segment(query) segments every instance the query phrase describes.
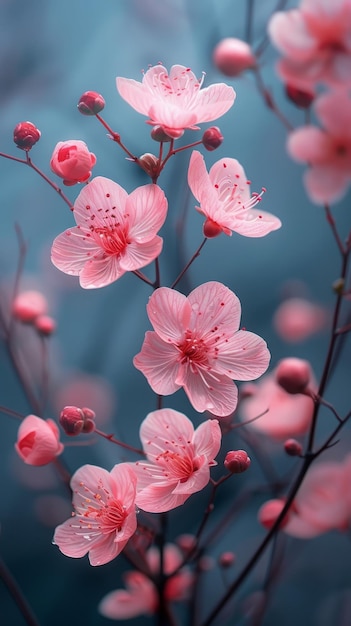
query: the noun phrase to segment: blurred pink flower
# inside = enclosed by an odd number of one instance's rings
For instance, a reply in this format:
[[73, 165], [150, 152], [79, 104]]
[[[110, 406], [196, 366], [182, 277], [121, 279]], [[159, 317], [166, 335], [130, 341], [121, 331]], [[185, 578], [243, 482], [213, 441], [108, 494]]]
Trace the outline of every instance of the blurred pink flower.
[[181, 65], [172, 66], [169, 75], [166, 68], [161, 65], [157, 65], [148, 69], [144, 75], [141, 83], [135, 80], [120, 77], [116, 79], [117, 89], [122, 98], [138, 112], [149, 117], [148, 124], [161, 126], [166, 134], [174, 139], [181, 136], [185, 129], [197, 129], [197, 123], [213, 121], [225, 114], [233, 104], [236, 96], [234, 89], [223, 83], [217, 83], [201, 90], [203, 79], [199, 80], [189, 68]]
[[136, 475], [128, 464], [118, 464], [109, 472], [99, 467], [91, 465], [85, 465], [77, 470], [71, 480], [71, 486], [73, 493], [73, 504], [75, 511], [72, 517], [56, 528], [53, 541], [64, 555], [74, 558], [79, 558], [89, 553], [90, 564], [94, 566], [106, 564], [116, 557], [124, 548], [137, 527], [135, 503], [136, 483]]
[[273, 15], [269, 23], [268, 30], [272, 42], [284, 56], [277, 66], [279, 74], [286, 83], [292, 84], [302, 89], [310, 88], [316, 84], [323, 83], [334, 87], [351, 83], [351, 6], [349, 0], [302, 0], [299, 9], [295, 9], [285, 12], [278, 12]]
[[12, 308], [12, 312], [15, 318], [25, 323], [33, 323], [37, 317], [47, 314], [48, 308], [48, 303], [45, 297], [41, 292], [34, 290], [27, 290], [18, 293], [13, 301]]
[[90, 152], [85, 142], [78, 140], [70, 140], [62, 142], [58, 142], [54, 149], [50, 162], [50, 166], [53, 172], [63, 179], [63, 183], [69, 187], [79, 182], [85, 182], [90, 178], [92, 169], [96, 163], [96, 158], [94, 154]]
[[83, 188], [74, 204], [74, 215], [77, 225], [61, 234], [54, 240], [52, 248], [52, 262], [59, 269], [68, 274], [79, 276], [80, 285], [85, 289], [102, 287], [114, 282], [127, 271], [133, 271], [147, 265], [161, 253], [163, 239], [156, 234], [165, 221], [167, 212], [167, 200], [163, 192], [157, 185], [151, 184], [136, 188], [129, 196], [121, 186], [109, 179], [102, 177], [96, 177]]
[[183, 387], [192, 405], [197, 412], [209, 411], [214, 415], [222, 417], [230, 415], [236, 409], [238, 390], [233, 380], [252, 380], [262, 375], [268, 367], [270, 355], [264, 340], [254, 333], [239, 329], [241, 310], [240, 301], [232, 291], [219, 282], [213, 281], [202, 284], [191, 292], [188, 297], [172, 289], [164, 287], [156, 290], [152, 295], [147, 306], [148, 317], [155, 330], [146, 332], [141, 352], [134, 357], [134, 364], [146, 377], [154, 392], [161, 395], [169, 395]]
[[51, 462], [63, 451], [64, 447], [59, 440], [59, 431], [55, 422], [51, 419], [45, 420], [33, 415], [28, 415], [21, 423], [18, 432], [15, 448], [17, 452], [24, 462], [30, 465], [38, 466], [45, 465]]
[[207, 218], [204, 224], [204, 236], [209, 237], [217, 236], [222, 232], [230, 236], [233, 231], [248, 237], [261, 237], [279, 228], [282, 224], [278, 218], [271, 214], [254, 208], [261, 200], [263, 191], [259, 194], [255, 193], [250, 196], [249, 182], [241, 165], [237, 160], [230, 158], [224, 158], [218, 161], [213, 165], [208, 174], [204, 159], [200, 152], [194, 150], [191, 155], [188, 172], [188, 183], [194, 196], [201, 205], [196, 209]]
[[137, 476], [137, 488], [136, 505], [148, 512], [165, 512], [180, 506], [193, 494], [201, 490], [208, 484], [210, 477], [210, 467], [217, 464], [214, 460], [219, 451], [221, 442], [221, 431], [217, 420], [208, 420], [201, 424], [195, 431], [191, 421], [183, 414], [172, 409], [160, 409], [148, 414], [142, 423], [140, 429], [140, 437], [147, 460], [134, 462], [132, 466]]
[[298, 128], [288, 136], [287, 149], [292, 158], [300, 162], [305, 162], [309, 166], [304, 176], [304, 181], [308, 194], [312, 201], [318, 204], [332, 203], [339, 200], [346, 192], [351, 179], [351, 99], [348, 93], [344, 91], [337, 91], [321, 95], [315, 102], [315, 111], [324, 128], [322, 129], [311, 125]]
[[[111, 592], [103, 598], [98, 608], [99, 612], [105, 617], [117, 620], [128, 619], [142, 615], [156, 613], [158, 606], [158, 594], [154, 583], [143, 573], [136, 571], [129, 571], [124, 574], [126, 589], [119, 589]], [[166, 581], [164, 592], [166, 601], [171, 602], [186, 600], [190, 593], [193, 576], [188, 568], [183, 567], [175, 575]], [[173, 544], [166, 544], [164, 550], [164, 571], [166, 575], [170, 575], [181, 565], [183, 558], [179, 549]], [[160, 562], [158, 549], [152, 546], [145, 554], [146, 561], [150, 569], [151, 574], [155, 575], [159, 573]]]
[[282, 302], [275, 312], [273, 320], [274, 327], [279, 336], [286, 341], [293, 343], [303, 341], [312, 335], [322, 330], [326, 325], [328, 317], [326, 310], [321, 306], [300, 297], [291, 297]]

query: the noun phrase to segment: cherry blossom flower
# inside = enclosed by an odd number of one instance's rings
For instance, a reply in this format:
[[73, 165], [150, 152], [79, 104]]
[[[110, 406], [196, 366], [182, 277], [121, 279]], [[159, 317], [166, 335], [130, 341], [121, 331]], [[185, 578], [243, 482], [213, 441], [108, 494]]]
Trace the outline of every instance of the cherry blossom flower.
[[137, 476], [137, 490], [136, 505], [147, 512], [165, 512], [180, 506], [194, 493], [198, 492], [208, 484], [210, 477], [210, 467], [217, 464], [214, 460], [220, 449], [221, 433], [218, 421], [210, 419], [203, 423], [195, 430], [191, 421], [183, 414], [172, 409], [160, 409], [148, 414], [142, 423], [140, 429], [140, 437], [147, 460], [134, 462], [132, 466]]
[[201, 90], [204, 76], [200, 81], [189, 68], [181, 65], [173, 65], [168, 75], [167, 69], [161, 65], [157, 65], [148, 69], [144, 75], [141, 83], [135, 80], [120, 77], [116, 79], [117, 89], [122, 98], [138, 112], [149, 117], [148, 123], [154, 126], [161, 126], [166, 134], [174, 139], [181, 136], [185, 129], [197, 129], [197, 124], [216, 120], [227, 112], [233, 104], [236, 96], [234, 89], [223, 83], [217, 83]]
[[39, 466], [48, 464], [61, 454], [64, 448], [63, 444], [59, 440], [59, 431], [55, 422], [52, 419], [44, 420], [37, 416], [33, 415], [28, 415], [21, 423], [18, 432], [15, 448], [17, 452], [24, 462], [30, 465]]
[[76, 471], [71, 480], [71, 486], [73, 493], [73, 504], [75, 511], [72, 517], [56, 528], [53, 541], [64, 555], [74, 558], [80, 558], [89, 553], [89, 560], [91, 565], [95, 566], [107, 563], [116, 557], [124, 548], [137, 527], [135, 503], [136, 483], [136, 477], [129, 464], [122, 463], [114, 466], [111, 472], [99, 467], [91, 465], [84, 465]]
[[208, 174], [204, 159], [200, 152], [194, 150], [191, 155], [188, 172], [188, 182], [193, 194], [200, 204], [197, 210], [206, 217], [203, 230], [206, 237], [214, 237], [223, 232], [230, 236], [233, 231], [248, 237], [261, 237], [281, 227], [281, 221], [271, 214], [254, 208], [260, 201], [263, 191], [259, 194], [255, 193], [250, 196], [250, 187], [243, 168], [237, 160], [230, 158], [224, 158], [218, 161], [213, 165]]
[[[111, 592], [103, 598], [98, 608], [99, 612], [105, 617], [116, 620], [129, 619], [141, 615], [154, 614], [158, 607], [158, 592], [153, 582], [143, 573], [136, 571], [130, 571], [125, 573], [124, 577], [126, 589], [119, 589]], [[191, 588], [193, 577], [188, 567], [183, 567], [172, 577], [168, 578], [165, 584], [164, 597], [167, 602], [173, 602], [185, 600], [188, 596]], [[164, 571], [166, 575], [170, 575], [181, 565], [183, 558], [179, 549], [173, 544], [165, 544], [164, 549]], [[152, 546], [145, 554], [146, 561], [152, 574], [157, 575], [160, 567], [159, 550]]]
[[312, 201], [318, 204], [332, 203], [339, 200], [346, 192], [351, 180], [351, 99], [346, 91], [336, 91], [321, 95], [316, 101], [314, 106], [316, 114], [323, 125], [323, 129], [311, 125], [298, 128], [289, 135], [287, 145], [288, 152], [296, 161], [308, 163], [309, 167], [304, 176], [304, 181], [308, 194]]
[[96, 177], [81, 191], [75, 203], [73, 212], [77, 226], [67, 230], [54, 239], [52, 249], [52, 262], [59, 269], [67, 274], [78, 275], [81, 287], [88, 289], [102, 287], [115, 281], [127, 271], [137, 270], [153, 261], [161, 253], [163, 239], [156, 234], [166, 219], [167, 201], [163, 192], [157, 185], [151, 184], [136, 188], [129, 196], [121, 186], [109, 179], [102, 177]]
[[270, 355], [264, 340], [254, 333], [239, 329], [241, 310], [240, 301], [232, 291], [219, 282], [213, 281], [202, 284], [191, 292], [188, 297], [167, 287], [158, 288], [152, 295], [147, 306], [148, 317], [155, 330], [146, 333], [141, 351], [134, 359], [134, 364], [146, 377], [154, 392], [161, 395], [170, 395], [182, 387], [196, 411], [201, 412], [208, 410], [214, 415], [222, 417], [230, 415], [236, 409], [238, 392], [233, 380], [252, 380], [262, 375], [268, 367]]
[[55, 147], [50, 162], [50, 166], [53, 172], [63, 179], [63, 183], [68, 186], [74, 185], [79, 182], [85, 182], [90, 178], [92, 169], [96, 163], [96, 158], [94, 154], [90, 152], [85, 142], [78, 140], [67, 140], [69, 141], [59, 142]]
[[295, 9], [285, 12], [278, 12], [273, 15], [268, 26], [268, 31], [272, 42], [284, 56], [277, 65], [278, 72], [284, 81], [303, 89], [308, 89], [319, 83], [323, 83], [334, 87], [351, 83], [351, 6], [349, 0], [302, 0], [299, 9]]

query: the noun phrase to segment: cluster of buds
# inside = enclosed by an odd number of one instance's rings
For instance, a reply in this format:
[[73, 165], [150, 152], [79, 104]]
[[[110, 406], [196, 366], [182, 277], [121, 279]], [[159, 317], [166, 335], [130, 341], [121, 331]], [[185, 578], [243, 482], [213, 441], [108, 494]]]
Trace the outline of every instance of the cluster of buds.
[[70, 436], [76, 436], [82, 433], [88, 434], [95, 430], [95, 412], [90, 409], [85, 407], [81, 408], [74, 406], [66, 406], [61, 412], [59, 422], [65, 433]]
[[48, 307], [47, 300], [41, 292], [33, 290], [20, 292], [15, 298], [12, 305], [12, 313], [15, 319], [29, 325], [33, 325], [34, 327], [40, 334], [48, 336], [52, 334], [56, 329], [56, 323], [54, 319], [47, 314]]
[[224, 466], [230, 473], [235, 474], [243, 473], [245, 471], [250, 467], [251, 460], [246, 451], [242, 450], [228, 451], [224, 460]]

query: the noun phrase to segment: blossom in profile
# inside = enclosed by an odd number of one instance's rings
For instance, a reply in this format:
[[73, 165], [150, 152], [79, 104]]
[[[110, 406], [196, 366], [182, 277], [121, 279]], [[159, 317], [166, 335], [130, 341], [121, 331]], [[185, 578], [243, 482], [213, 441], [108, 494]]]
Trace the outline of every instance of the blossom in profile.
[[263, 191], [259, 194], [255, 193], [251, 195], [249, 182], [241, 165], [237, 160], [230, 158], [224, 158], [217, 161], [207, 173], [204, 159], [200, 152], [194, 150], [190, 159], [188, 173], [188, 183], [193, 194], [199, 203], [197, 210], [206, 218], [203, 229], [205, 237], [213, 237], [223, 233], [231, 235], [233, 231], [248, 237], [261, 237], [281, 227], [281, 221], [273, 215], [255, 208], [261, 200]]
[[119, 77], [116, 79], [117, 89], [122, 98], [138, 112], [149, 117], [148, 123], [154, 126], [160, 126], [169, 137], [176, 138], [180, 137], [186, 129], [197, 129], [197, 124], [216, 120], [227, 112], [233, 104], [236, 96], [234, 89], [223, 83], [217, 83], [201, 90], [204, 77], [197, 79], [191, 69], [181, 65], [173, 65], [169, 73], [166, 68], [160, 64], [149, 68], [145, 73], [141, 82], [126, 78]]
[[307, 192], [312, 201], [318, 204], [332, 203], [341, 199], [345, 194], [351, 181], [351, 99], [347, 92], [338, 90], [321, 95], [315, 102], [314, 110], [323, 127], [321, 128], [311, 125], [301, 127], [290, 133], [287, 144], [287, 150], [291, 157], [297, 161], [308, 164], [308, 168], [304, 176], [304, 181]]
[[97, 466], [89, 465], [84, 465], [76, 471], [71, 480], [73, 499], [74, 512], [72, 517], [56, 528], [53, 541], [64, 555], [74, 558], [80, 558], [89, 553], [90, 564], [94, 566], [105, 564], [114, 559], [124, 548], [137, 527], [135, 503], [136, 483], [136, 476], [128, 464], [123, 463], [115, 466], [110, 472]]
[[83, 188], [74, 204], [73, 212], [77, 226], [70, 228], [56, 238], [53, 243], [51, 256], [53, 264], [59, 269], [67, 274], [78, 275], [81, 287], [88, 289], [102, 287], [115, 281], [127, 271], [137, 270], [147, 265], [161, 253], [163, 239], [156, 234], [165, 221], [167, 212], [167, 200], [162, 190], [157, 185], [151, 184], [139, 187], [129, 195], [121, 186], [108, 178], [96, 177]]
[[282, 53], [283, 57], [278, 63], [277, 70], [284, 82], [294, 85], [302, 89], [307, 89], [321, 83], [334, 87], [351, 84], [351, 6], [349, 0], [302, 0], [298, 9], [273, 14], [268, 26], [268, 32], [273, 44]]
[[140, 437], [146, 457], [145, 461], [137, 461], [131, 465], [137, 476], [137, 490], [136, 505], [147, 512], [165, 512], [180, 506], [193, 494], [201, 490], [208, 484], [210, 477], [210, 467], [216, 465], [215, 458], [219, 451], [221, 442], [221, 431], [217, 420], [210, 419], [203, 423], [195, 430], [191, 421], [183, 414], [172, 409], [160, 409], [148, 414], [142, 423], [140, 429]]
[[[128, 619], [142, 615], [147, 615], [156, 613], [159, 603], [157, 590], [153, 582], [142, 572], [134, 571], [128, 571], [124, 575], [126, 589], [118, 589], [109, 593], [104, 597], [99, 605], [98, 610], [104, 617], [116, 620]], [[166, 602], [177, 602], [186, 600], [190, 593], [193, 577], [188, 567], [183, 567], [173, 576], [166, 580], [164, 592]], [[164, 545], [164, 573], [169, 576], [180, 567], [183, 560], [182, 552], [173, 544]], [[159, 572], [160, 562], [159, 552], [156, 547], [151, 547], [146, 551], [145, 558], [151, 573], [156, 576]]]
[[21, 423], [18, 432], [15, 448], [22, 460], [27, 464], [37, 466], [46, 465], [55, 459], [58, 455], [62, 453], [64, 446], [59, 440], [59, 431], [55, 422], [50, 419], [46, 420], [34, 415], [28, 415]]
[[222, 417], [230, 415], [236, 409], [238, 392], [234, 380], [253, 380], [262, 375], [268, 367], [270, 355], [264, 340], [254, 333], [244, 330], [239, 330], [241, 307], [238, 297], [228, 288], [220, 282], [213, 281], [202, 284], [192, 291], [188, 297], [172, 289], [165, 287], [159, 288], [151, 296], [146, 310], [155, 331], [147, 331], [141, 351], [134, 359], [134, 364], [146, 377], [154, 392], [161, 395], [170, 395], [182, 387], [196, 411], [200, 412], [209, 411], [216, 416]]
[[50, 162], [50, 167], [54, 173], [63, 179], [63, 183], [67, 186], [71, 186], [81, 182], [85, 182], [90, 178], [93, 168], [96, 163], [96, 158], [94, 154], [90, 152], [85, 142], [78, 140], [70, 140], [62, 142], [58, 142], [54, 149]]

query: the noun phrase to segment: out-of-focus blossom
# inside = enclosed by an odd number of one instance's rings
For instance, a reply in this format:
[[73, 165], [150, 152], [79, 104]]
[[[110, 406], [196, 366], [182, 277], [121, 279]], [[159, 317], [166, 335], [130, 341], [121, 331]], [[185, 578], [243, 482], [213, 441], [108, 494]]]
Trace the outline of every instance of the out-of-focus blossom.
[[157, 185], [151, 184], [139, 187], [129, 195], [121, 186], [109, 179], [102, 177], [96, 177], [83, 188], [74, 204], [74, 215], [77, 225], [61, 234], [53, 241], [51, 261], [59, 269], [68, 274], [79, 276], [80, 285], [86, 289], [102, 287], [114, 282], [127, 271], [134, 271], [149, 264], [161, 253], [163, 239], [156, 234], [165, 221], [167, 212], [167, 200], [162, 190]]
[[190, 69], [181, 65], [173, 65], [169, 73], [166, 68], [161, 65], [157, 65], [148, 69], [143, 77], [142, 82], [120, 77], [116, 79], [117, 89], [122, 98], [138, 112], [149, 117], [148, 123], [154, 126], [159, 125], [169, 137], [176, 138], [181, 137], [185, 129], [198, 129], [197, 124], [216, 120], [227, 112], [234, 102], [236, 94], [233, 88], [223, 83], [214, 84], [202, 90], [203, 77], [199, 81]]
[[[104, 597], [99, 605], [98, 610], [104, 617], [116, 620], [128, 619], [142, 615], [154, 614], [158, 608], [158, 594], [154, 583], [143, 573], [135, 571], [129, 571], [124, 574], [126, 589], [119, 589], [111, 592]], [[193, 579], [193, 575], [187, 567], [183, 567], [165, 582], [164, 595], [166, 602], [177, 602], [185, 600], [189, 596]], [[183, 558], [178, 548], [172, 544], [166, 544], [164, 548], [164, 574], [169, 575], [181, 566]], [[151, 573], [156, 576], [159, 572], [160, 561], [158, 548], [152, 547], [146, 552], [145, 557]]]
[[328, 317], [326, 310], [321, 306], [300, 297], [291, 297], [282, 302], [274, 314], [273, 322], [275, 330], [283, 340], [293, 343], [303, 341], [315, 333], [319, 332], [325, 327]]
[[230, 158], [222, 158], [214, 164], [208, 174], [204, 159], [200, 152], [194, 150], [190, 159], [188, 173], [188, 183], [193, 194], [201, 206], [196, 209], [207, 218], [203, 228], [205, 237], [213, 237], [223, 233], [231, 235], [233, 231], [248, 237], [261, 237], [281, 227], [281, 221], [272, 214], [253, 208], [260, 202], [263, 191], [259, 194], [250, 194], [249, 182], [241, 165], [237, 160]]
[[275, 376], [278, 383], [285, 391], [291, 394], [296, 394], [303, 393], [310, 382], [312, 374], [311, 367], [308, 361], [293, 357], [289, 357], [281, 360], [278, 364], [275, 371]]
[[29, 290], [27, 291], [19, 292], [14, 299], [12, 306], [12, 312], [15, 318], [24, 323], [33, 323], [37, 317], [47, 314], [48, 304], [46, 298], [41, 292], [33, 290]]
[[234, 293], [221, 283], [214, 281], [202, 284], [191, 292], [188, 297], [172, 289], [164, 287], [156, 290], [149, 299], [147, 310], [149, 318], [154, 330], [146, 333], [141, 351], [134, 359], [134, 364], [146, 377], [154, 392], [161, 395], [169, 395], [183, 387], [193, 407], [199, 412], [207, 410], [217, 416], [223, 417], [231, 414], [236, 409], [238, 390], [233, 380], [253, 380], [262, 375], [268, 367], [270, 355], [264, 340], [254, 333], [244, 330], [239, 330], [241, 311], [240, 301]]
[[[286, 503], [285, 499], [281, 498], [272, 499], [264, 503], [260, 508], [258, 512], [258, 519], [261, 524], [268, 530], [274, 525], [278, 517], [282, 511]], [[292, 513], [290, 509], [287, 513], [280, 524], [280, 528], [284, 528], [288, 524], [290, 517]]]
[[142, 509], [149, 512], [164, 512], [175, 508], [181, 505], [194, 493], [198, 492], [208, 484], [210, 477], [210, 467], [216, 465], [215, 458], [219, 451], [221, 442], [221, 431], [217, 420], [208, 420], [201, 424], [195, 431], [191, 421], [183, 414], [171, 409], [162, 409], [150, 413], [143, 421], [140, 428], [140, 437], [146, 457], [146, 461], [138, 461], [131, 465], [137, 476], [137, 489], [136, 504]]
[[216, 46], [213, 52], [213, 63], [221, 72], [227, 76], [232, 77], [238, 76], [246, 70], [253, 68], [256, 64], [256, 58], [249, 44], [242, 40], [230, 37], [221, 40]]
[[77, 470], [70, 481], [73, 494], [74, 515], [55, 529], [54, 542], [65, 555], [74, 558], [79, 558], [89, 553], [90, 564], [94, 566], [105, 564], [114, 559], [124, 548], [137, 527], [135, 503], [136, 485], [136, 476], [128, 464], [123, 463], [116, 466], [109, 472], [102, 468], [91, 465], [85, 465]]
[[18, 432], [15, 448], [17, 452], [24, 462], [30, 465], [38, 466], [45, 465], [51, 462], [63, 451], [64, 447], [59, 440], [59, 431], [57, 426], [52, 419], [44, 420], [34, 415], [28, 415], [21, 423]]
[[56, 328], [56, 322], [51, 316], [47, 315], [40, 315], [34, 319], [34, 325], [39, 333], [45, 336], [50, 336], [55, 332]]
[[308, 168], [304, 176], [304, 181], [308, 194], [312, 201], [318, 204], [332, 203], [341, 199], [346, 192], [351, 180], [351, 98], [347, 92], [339, 90], [321, 95], [316, 101], [314, 106], [317, 116], [322, 123], [323, 129], [311, 125], [301, 127], [290, 133], [287, 144], [288, 153], [296, 160], [308, 164]]
[[319, 83], [323, 83], [333, 87], [343, 85], [351, 84], [351, 6], [349, 0], [302, 0], [299, 8], [284, 12], [278, 12], [273, 15], [268, 26], [268, 31], [272, 42], [282, 54], [283, 58], [278, 63], [277, 70], [284, 82], [292, 84], [302, 89], [308, 88]]
[[87, 145], [82, 140], [67, 140], [69, 141], [58, 142], [54, 149], [50, 162], [50, 167], [55, 174], [62, 178], [64, 185], [71, 186], [77, 183], [85, 182], [90, 178], [93, 168], [96, 163], [96, 158], [94, 154], [89, 152]]
[[41, 136], [41, 133], [37, 127], [32, 123], [27, 121], [25, 122], [21, 122], [17, 124], [14, 130], [13, 138], [16, 145], [21, 149], [28, 152], [39, 140]]

